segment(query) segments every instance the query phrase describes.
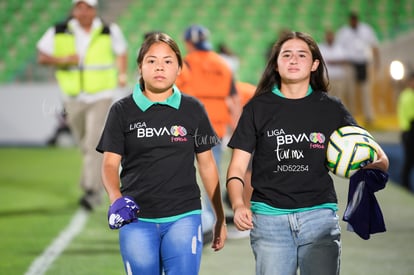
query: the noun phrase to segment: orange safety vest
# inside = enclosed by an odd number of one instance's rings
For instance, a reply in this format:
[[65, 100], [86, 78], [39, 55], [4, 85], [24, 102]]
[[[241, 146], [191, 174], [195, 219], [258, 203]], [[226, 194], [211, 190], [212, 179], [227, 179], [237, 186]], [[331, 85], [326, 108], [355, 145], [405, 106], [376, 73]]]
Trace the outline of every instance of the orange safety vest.
[[195, 51], [188, 54], [184, 61], [184, 66], [176, 82], [177, 87], [183, 92], [195, 97], [201, 101], [205, 107], [210, 120], [217, 135], [221, 138], [225, 135], [227, 126], [230, 121], [230, 115], [226, 99], [230, 94], [232, 79], [232, 73], [225, 61], [216, 53], [212, 51]]

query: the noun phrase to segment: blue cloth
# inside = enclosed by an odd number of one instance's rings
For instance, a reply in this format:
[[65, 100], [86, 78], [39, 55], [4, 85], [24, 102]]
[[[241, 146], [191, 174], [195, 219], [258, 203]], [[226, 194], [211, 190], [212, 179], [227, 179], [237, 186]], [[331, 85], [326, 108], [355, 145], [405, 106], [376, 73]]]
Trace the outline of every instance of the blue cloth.
[[369, 239], [371, 234], [385, 232], [386, 230], [385, 224], [382, 212], [374, 193], [385, 188], [389, 175], [387, 173], [377, 169], [361, 169], [351, 176], [350, 180], [348, 196], [348, 203], [343, 218], [344, 221], [348, 222], [348, 231], [352, 231], [365, 240]]
[[132, 197], [128, 196], [124, 196], [119, 198], [109, 207], [108, 214], [108, 222], [110, 229], [119, 229], [124, 225], [132, 222], [137, 220], [137, 214], [140, 208], [135, 202]]

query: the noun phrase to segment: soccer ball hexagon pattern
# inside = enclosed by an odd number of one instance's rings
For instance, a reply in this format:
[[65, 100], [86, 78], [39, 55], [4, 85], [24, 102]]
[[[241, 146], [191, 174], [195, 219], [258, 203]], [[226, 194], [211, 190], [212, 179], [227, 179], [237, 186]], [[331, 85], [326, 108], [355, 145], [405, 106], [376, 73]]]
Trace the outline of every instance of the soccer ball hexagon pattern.
[[345, 178], [349, 178], [357, 171], [366, 165], [376, 160], [377, 158], [377, 149], [379, 146], [370, 133], [361, 127], [353, 126], [344, 126], [334, 131], [331, 135], [328, 143], [326, 157], [326, 165], [328, 169], [336, 175]]

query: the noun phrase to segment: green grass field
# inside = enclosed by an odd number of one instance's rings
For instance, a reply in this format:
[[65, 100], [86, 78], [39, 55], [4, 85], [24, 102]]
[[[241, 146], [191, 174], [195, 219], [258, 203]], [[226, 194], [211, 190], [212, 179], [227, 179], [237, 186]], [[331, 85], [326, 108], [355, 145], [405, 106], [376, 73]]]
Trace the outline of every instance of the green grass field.
[[[78, 207], [77, 203], [81, 194], [78, 182], [80, 167], [80, 152], [75, 148], [0, 148], [0, 233], [1, 237], [0, 274], [15, 275], [25, 274], [31, 264], [67, 226]], [[414, 275], [413, 247], [414, 243], [414, 196], [404, 191], [395, 184], [389, 183], [385, 190], [380, 191], [377, 196], [384, 214], [388, 232], [374, 235], [367, 241], [362, 240], [353, 233], [346, 231], [346, 224], [342, 222], [343, 241], [341, 274], [350, 275], [374, 274], [379, 275]], [[86, 225], [81, 232], [52, 264], [46, 274], [51, 275], [91, 275], [100, 274], [109, 275], [124, 274], [118, 247], [117, 232], [109, 230], [106, 219], [107, 204], [90, 214]], [[254, 263], [248, 239], [228, 240], [224, 249], [216, 254], [206, 247], [204, 252], [200, 274], [209, 275], [254, 274]], [[342, 212], [346, 201], [347, 184], [344, 180], [335, 178]]]

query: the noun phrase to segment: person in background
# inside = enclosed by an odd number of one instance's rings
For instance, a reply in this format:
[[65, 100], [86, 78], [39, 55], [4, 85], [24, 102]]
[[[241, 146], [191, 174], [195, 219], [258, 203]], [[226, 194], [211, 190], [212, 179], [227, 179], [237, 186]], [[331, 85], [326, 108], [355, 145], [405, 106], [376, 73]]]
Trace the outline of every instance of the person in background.
[[[340, 267], [341, 235], [337, 210], [337, 198], [332, 179], [325, 164], [327, 146], [330, 134], [335, 130], [346, 125], [355, 125], [356, 121], [337, 97], [332, 97], [327, 94], [326, 66], [316, 42], [311, 36], [301, 32], [288, 32], [276, 42], [253, 97], [245, 106], [236, 128], [228, 145], [233, 150], [230, 164], [228, 168], [226, 184], [234, 213], [234, 224], [240, 230], [250, 230], [250, 242], [255, 258], [257, 275], [278, 274], [295, 274], [308, 275], [312, 274], [325, 275], [339, 274]], [[244, 200], [244, 177], [253, 151], [252, 175], [251, 182], [253, 189], [249, 209]], [[388, 158], [379, 147], [378, 160], [364, 167], [384, 170], [388, 170]]]
[[[364, 122], [366, 126], [371, 126], [375, 118], [371, 92], [372, 94], [373, 81], [375, 78], [374, 72], [380, 67], [379, 45], [379, 41], [373, 28], [366, 23], [360, 22], [358, 14], [352, 11], [349, 15], [349, 24], [340, 28], [336, 34], [335, 40], [343, 49], [347, 55], [347, 60], [353, 67], [353, 80], [350, 84], [353, 86], [350, 90], [355, 94], [356, 89], [358, 87], [361, 94], [360, 98], [362, 99], [362, 110], [364, 117]], [[350, 105], [355, 104], [355, 102], [351, 102]], [[354, 94], [353, 98], [358, 98]]]
[[199, 272], [203, 244], [202, 235], [200, 190], [196, 178], [195, 160], [197, 160], [199, 172], [216, 217], [212, 247], [216, 251], [223, 248], [226, 237], [225, 217], [221, 197], [218, 172], [211, 149], [218, 141], [204, 108], [198, 100], [181, 92], [174, 84], [177, 76], [181, 73], [183, 63], [178, 45], [170, 36], [164, 33], [151, 33], [144, 41], [138, 53], [137, 61], [140, 78], [134, 89], [132, 94], [114, 103], [110, 110], [102, 136], [96, 149], [103, 154], [102, 177], [111, 205], [108, 212], [108, 220], [110, 228], [119, 230], [120, 249], [127, 274], [193, 275]]
[[[243, 96], [238, 89], [238, 85], [240, 85], [240, 88], [245, 87], [244, 91], [247, 92], [249, 90], [246, 85], [250, 83], [242, 83], [236, 79], [237, 72], [239, 68], [240, 62], [239, 58], [234, 53], [225, 43], [220, 43], [218, 46], [217, 53], [220, 55], [231, 70], [233, 75], [233, 80], [235, 83], [236, 89], [240, 102], [244, 99], [242, 99]], [[222, 149], [223, 153], [228, 148], [224, 145], [228, 142], [229, 137], [232, 133], [234, 129], [235, 122], [239, 119], [235, 117], [231, 117], [229, 121], [227, 126], [227, 130], [222, 139]], [[242, 102], [240, 105], [243, 106]]]
[[103, 127], [108, 110], [117, 87], [127, 85], [127, 43], [121, 30], [115, 23], [107, 24], [97, 15], [98, 0], [73, 0], [72, 19], [51, 27], [46, 31], [37, 44], [38, 54], [38, 63], [55, 66], [56, 70], [56, 78], [64, 96], [64, 106], [67, 122], [71, 132], [77, 141], [82, 153], [82, 172], [80, 184], [84, 192], [79, 204], [90, 211], [102, 202], [103, 190], [101, 178], [101, 168], [102, 156], [94, 151]]
[[[187, 54], [184, 59], [185, 64], [182, 72], [177, 79], [177, 86], [184, 92], [194, 96], [200, 100], [205, 106], [210, 119], [217, 134], [221, 138], [224, 136], [228, 122], [230, 121], [234, 128], [241, 111], [240, 99], [235, 86], [234, 76], [227, 64], [217, 53], [212, 50], [212, 46], [209, 40], [210, 33], [208, 29], [199, 25], [192, 25], [185, 30], [184, 37]], [[219, 165], [221, 156], [221, 150], [214, 148], [215, 159]], [[220, 148], [219, 144], [216, 148]]]
[[342, 47], [335, 42], [335, 32], [328, 28], [325, 32], [325, 41], [318, 45], [322, 55], [326, 64], [329, 77], [329, 90], [330, 94], [339, 97], [346, 107], [353, 113], [353, 104], [350, 103], [355, 101], [351, 98], [354, 93], [350, 93], [348, 87], [350, 73], [350, 69], [348, 63], [346, 59], [346, 54]]
[[224, 43], [220, 43], [218, 46], [217, 52], [226, 62], [229, 66], [234, 75], [236, 74], [238, 70], [240, 65], [240, 61], [237, 55]]
[[[234, 77], [231, 70], [223, 58], [214, 51], [209, 40], [210, 33], [208, 29], [200, 25], [191, 25], [185, 30], [184, 35], [185, 48], [187, 53], [184, 59], [184, 65], [181, 73], [176, 80], [176, 85], [182, 92], [193, 96], [200, 100], [205, 107], [210, 120], [216, 133], [221, 141], [226, 134], [229, 126], [233, 130], [241, 113], [241, 108], [240, 99], [235, 86]], [[203, 223], [206, 236], [209, 236], [212, 228], [212, 211], [210, 206], [208, 200], [204, 199]], [[216, 163], [220, 172], [223, 149], [221, 144], [218, 144], [212, 148]]]
[[404, 159], [402, 168], [401, 172], [402, 180], [402, 186], [408, 190], [413, 192], [411, 180], [411, 172], [414, 166], [414, 73], [411, 73], [408, 78], [406, 86], [399, 96], [398, 101], [397, 109], [399, 124], [401, 131], [401, 139], [403, 146]]

